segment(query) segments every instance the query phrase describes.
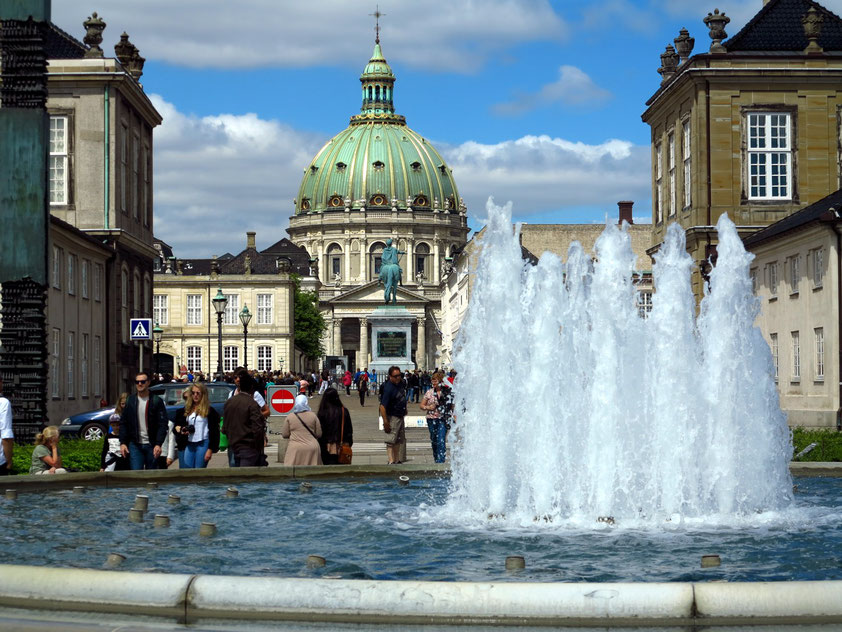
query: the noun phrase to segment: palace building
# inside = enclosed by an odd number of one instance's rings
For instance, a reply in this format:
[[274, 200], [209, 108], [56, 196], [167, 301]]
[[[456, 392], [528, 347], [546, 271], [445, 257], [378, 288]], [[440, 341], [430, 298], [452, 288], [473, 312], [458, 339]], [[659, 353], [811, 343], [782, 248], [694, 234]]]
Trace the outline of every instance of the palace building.
[[305, 248], [314, 262], [321, 285], [319, 292], [320, 306], [328, 324], [325, 342], [327, 356], [340, 356], [346, 368], [367, 367], [370, 359], [370, 326], [367, 316], [384, 303], [384, 291], [378, 280], [381, 253], [388, 239], [404, 254], [399, 257], [404, 279], [397, 292], [397, 304], [413, 315], [411, 355], [417, 368], [433, 368], [441, 351], [441, 286], [443, 265], [467, 241], [467, 210], [460, 196], [451, 170], [428, 140], [408, 127], [405, 118], [394, 111], [395, 76], [382, 53], [378, 32], [373, 53], [362, 74], [362, 107], [360, 113], [351, 117], [348, 127], [329, 140], [305, 169], [288, 230], [292, 242]]

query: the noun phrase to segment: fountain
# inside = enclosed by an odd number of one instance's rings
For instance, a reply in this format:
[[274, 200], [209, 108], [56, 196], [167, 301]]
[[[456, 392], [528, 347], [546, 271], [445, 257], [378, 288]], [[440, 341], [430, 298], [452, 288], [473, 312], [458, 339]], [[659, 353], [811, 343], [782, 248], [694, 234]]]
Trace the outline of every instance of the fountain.
[[459, 440], [453, 447], [453, 492], [443, 513], [481, 522], [488, 520], [524, 525], [537, 521], [575, 525], [596, 524], [598, 517], [612, 517], [616, 523], [637, 526], [671, 522], [722, 524], [750, 521], [755, 515], [782, 510], [792, 503], [792, 481], [787, 467], [792, 454], [789, 429], [777, 399], [770, 349], [753, 323], [760, 307], [752, 292], [748, 269], [753, 256], [745, 251], [732, 222], [723, 214], [718, 223], [718, 258], [697, 320], [690, 282], [692, 262], [686, 251], [683, 229], [672, 224], [653, 268], [656, 291], [648, 318], [641, 318], [634, 301], [635, 257], [626, 231], [610, 224], [596, 242], [594, 261], [574, 242], [565, 262], [546, 252], [535, 267], [523, 263], [517, 229], [511, 229], [510, 208], [488, 204], [489, 218], [477, 267], [471, 304], [463, 326], [455, 363], [461, 379], [456, 390]]

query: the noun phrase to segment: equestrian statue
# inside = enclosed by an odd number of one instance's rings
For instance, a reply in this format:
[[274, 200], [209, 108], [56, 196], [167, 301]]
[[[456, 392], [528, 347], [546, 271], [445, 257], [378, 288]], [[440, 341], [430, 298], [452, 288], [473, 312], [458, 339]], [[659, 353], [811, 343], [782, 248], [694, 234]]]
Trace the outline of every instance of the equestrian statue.
[[387, 239], [386, 246], [382, 251], [379, 279], [384, 286], [384, 298], [386, 304], [396, 304], [396, 291], [397, 287], [402, 281], [402, 272], [399, 262], [399, 255], [406, 254], [392, 245], [392, 239]]

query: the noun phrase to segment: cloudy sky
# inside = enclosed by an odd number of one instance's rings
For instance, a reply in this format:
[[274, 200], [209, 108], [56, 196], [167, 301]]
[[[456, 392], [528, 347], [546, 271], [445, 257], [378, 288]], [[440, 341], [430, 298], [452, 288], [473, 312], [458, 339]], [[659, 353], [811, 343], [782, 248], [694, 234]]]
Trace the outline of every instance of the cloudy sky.
[[[636, 222], [650, 222], [648, 127], [639, 120], [646, 101], [659, 86], [659, 55], [685, 26], [696, 39], [695, 53], [705, 51], [711, 43], [702, 18], [716, 7], [733, 19], [726, 30], [732, 36], [762, 7], [763, 0], [719, 0], [709, 5], [691, 0], [380, 0], [382, 49], [396, 75], [395, 104], [411, 128], [428, 138], [445, 157], [469, 208], [469, 223], [474, 230], [482, 226], [486, 199], [493, 195], [497, 203], [512, 200], [515, 219], [537, 223], [592, 223], [615, 217], [617, 200], [634, 199]], [[373, 49], [375, 3], [344, 0], [203, 0], [142, 0], [54, 0], [52, 21], [80, 39], [84, 36], [82, 22], [95, 10], [107, 23], [103, 45], [108, 55], [124, 30], [147, 60], [141, 82], [165, 120], [155, 131], [155, 232], [182, 257], [203, 257], [242, 250], [247, 230], [256, 230], [259, 248], [283, 238], [303, 170], [321, 146], [344, 127], [360, 107], [359, 76]], [[842, 0], [826, 0], [825, 7], [842, 13]]]

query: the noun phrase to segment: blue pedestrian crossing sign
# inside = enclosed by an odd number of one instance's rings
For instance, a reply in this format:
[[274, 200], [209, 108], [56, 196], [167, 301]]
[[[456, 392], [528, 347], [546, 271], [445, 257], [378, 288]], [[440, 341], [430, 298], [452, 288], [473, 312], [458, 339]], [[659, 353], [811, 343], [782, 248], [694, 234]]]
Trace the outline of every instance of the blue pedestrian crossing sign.
[[130, 328], [131, 340], [152, 340], [152, 327], [151, 318], [135, 318], [130, 320]]

